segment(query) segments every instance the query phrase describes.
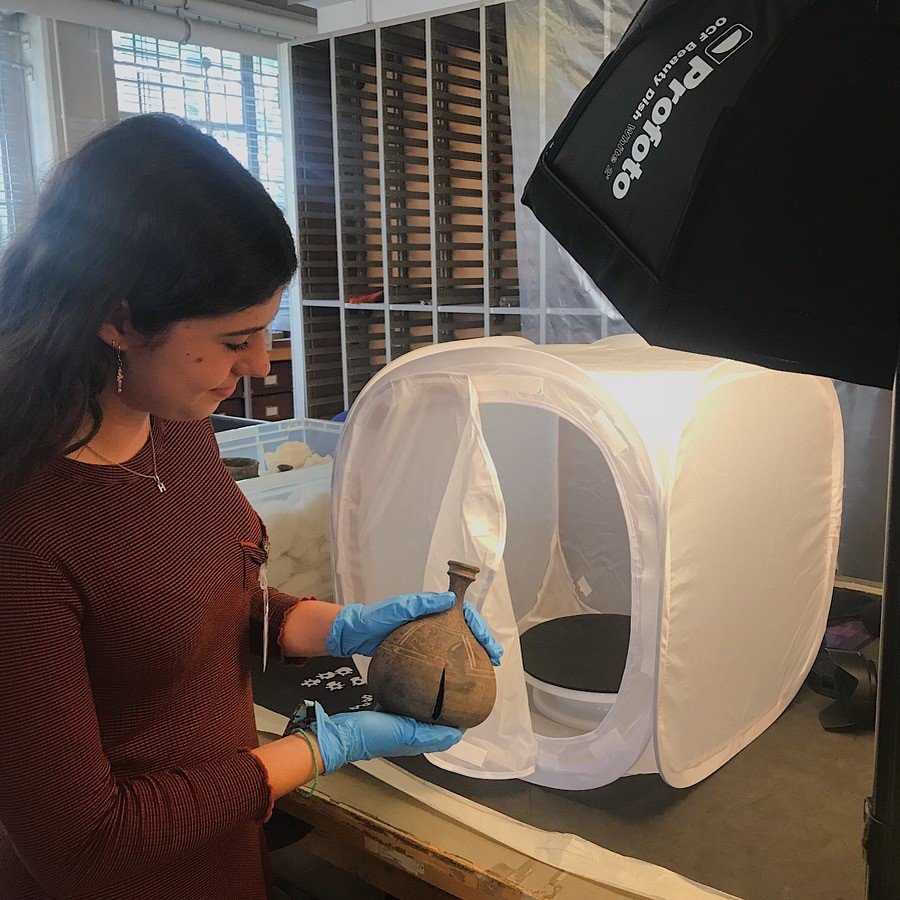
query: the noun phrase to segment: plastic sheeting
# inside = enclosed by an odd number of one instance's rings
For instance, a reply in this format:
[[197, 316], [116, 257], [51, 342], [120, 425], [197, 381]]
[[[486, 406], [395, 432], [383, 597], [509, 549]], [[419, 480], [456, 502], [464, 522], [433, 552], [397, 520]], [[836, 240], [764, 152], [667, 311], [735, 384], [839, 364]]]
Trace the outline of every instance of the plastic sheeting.
[[[469, 593], [506, 649], [494, 712], [455, 748], [432, 759], [445, 768], [479, 778], [520, 778], [574, 790], [595, 787], [653, 765], [675, 787], [693, 784], [729, 760], [781, 714], [802, 683], [821, 642], [834, 578], [842, 497], [843, 447], [840, 412], [831, 382], [650, 347], [637, 336], [619, 336], [591, 346], [538, 347], [520, 339], [489, 339], [441, 345], [409, 354], [379, 372], [353, 405], [336, 458], [332, 516], [337, 597], [344, 603], [369, 602], [400, 591], [445, 589], [447, 559], [464, 558], [483, 569]], [[598, 725], [581, 734], [542, 734], [529, 707], [518, 634], [538, 622], [579, 612], [631, 612], [631, 631], [625, 673], [611, 709]]]
[[[617, 0], [601, 4], [587, 0], [519, 0], [506, 6], [514, 176], [517, 194], [521, 193], [545, 144], [606, 55], [615, 47], [640, 4], [639, 0]], [[566, 309], [572, 312], [549, 315], [544, 321], [523, 317], [523, 333], [532, 340], [550, 343], [588, 342], [628, 329], [615, 308], [578, 265], [540, 225], [531, 211], [517, 202], [516, 221], [521, 307], [531, 308]], [[602, 316], [578, 314], [578, 309], [601, 311]]]
[[841, 575], [881, 583], [883, 570], [890, 437], [891, 395], [888, 391], [866, 386], [837, 382], [835, 384], [843, 413], [846, 450], [846, 471], [843, 526], [838, 568]]

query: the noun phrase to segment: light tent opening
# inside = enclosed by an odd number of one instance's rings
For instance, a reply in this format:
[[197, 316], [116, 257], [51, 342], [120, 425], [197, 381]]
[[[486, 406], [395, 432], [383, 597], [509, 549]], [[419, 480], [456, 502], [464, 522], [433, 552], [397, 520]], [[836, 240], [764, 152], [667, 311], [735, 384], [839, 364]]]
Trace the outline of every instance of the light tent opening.
[[[594, 730], [616, 699], [629, 647], [632, 600], [628, 529], [615, 480], [600, 448], [578, 427], [545, 408], [518, 403], [488, 403], [481, 406], [482, 434], [496, 471], [508, 518], [503, 564], [520, 639], [524, 674], [535, 733], [550, 736], [568, 736]], [[593, 649], [587, 653], [578, 650], [583, 641]]]
[[629, 335], [586, 347], [539, 348], [517, 339], [488, 339], [431, 348], [402, 357], [375, 377], [352, 408], [336, 458], [332, 516], [336, 589], [341, 603], [368, 602], [411, 590], [446, 590], [446, 560], [462, 558], [482, 568], [469, 594], [507, 651], [498, 677], [498, 698], [491, 716], [449, 751], [431, 757], [440, 766], [479, 778], [522, 778], [558, 787], [590, 789], [632, 772], [659, 771], [672, 785], [689, 785], [715, 770], [775, 720], [800, 686], [822, 638], [833, 579], [841, 496], [842, 451], [839, 415], [833, 388], [825, 381], [649, 347]]

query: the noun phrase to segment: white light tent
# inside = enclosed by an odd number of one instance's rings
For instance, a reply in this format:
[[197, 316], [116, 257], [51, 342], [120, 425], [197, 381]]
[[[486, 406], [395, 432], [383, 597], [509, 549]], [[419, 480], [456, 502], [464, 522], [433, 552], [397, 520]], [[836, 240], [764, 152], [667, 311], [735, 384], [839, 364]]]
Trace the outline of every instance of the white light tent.
[[[627, 774], [657, 772], [672, 786], [686, 787], [710, 775], [777, 719], [801, 686], [822, 639], [834, 580], [842, 498], [843, 438], [836, 393], [828, 380], [650, 347], [637, 336], [619, 336], [592, 345], [540, 347], [515, 337], [444, 344], [407, 354], [382, 370], [360, 395], [346, 423], [335, 463], [332, 505], [336, 591], [341, 603], [375, 602], [394, 593], [447, 589], [446, 560], [463, 559], [482, 568], [469, 594], [507, 651], [498, 673], [498, 700], [489, 718], [449, 751], [430, 757], [443, 768], [478, 778], [517, 778], [565, 789], [593, 789]], [[630, 616], [621, 682], [605, 694], [569, 688], [525, 673], [519, 636], [542, 623], [594, 614]], [[604, 665], [586, 629], [577, 628], [555, 662]]]

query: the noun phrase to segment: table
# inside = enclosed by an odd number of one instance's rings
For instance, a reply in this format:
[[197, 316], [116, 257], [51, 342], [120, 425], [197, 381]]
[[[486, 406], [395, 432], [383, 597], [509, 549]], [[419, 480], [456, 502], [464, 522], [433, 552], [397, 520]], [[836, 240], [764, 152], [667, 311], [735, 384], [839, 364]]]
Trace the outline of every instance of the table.
[[[601, 886], [537, 861], [452, 821], [383, 782], [352, 766], [322, 778], [316, 795], [310, 798], [295, 792], [277, 803], [279, 809], [314, 829], [299, 842], [301, 847], [401, 899], [429, 900], [437, 897], [488, 898], [499, 900], [528, 897], [562, 900], [619, 900], [635, 896]], [[274, 736], [261, 730], [260, 742], [272, 740]]]
[[[768, 730], [715, 775], [689, 790], [670, 789], [658, 776], [635, 776], [592, 791], [558, 791], [516, 781], [487, 781], [465, 778], [440, 769], [419, 758], [396, 761], [408, 772], [479, 805], [549, 833], [569, 832], [623, 857], [640, 860], [746, 900], [808, 900], [861, 900], [864, 896], [864, 863], [862, 853], [862, 801], [871, 787], [873, 754], [872, 731], [855, 734], [828, 734], [819, 727], [818, 711], [828, 702], [804, 687], [786, 712]], [[517, 882], [508, 875], [536, 862], [521, 854], [509, 859], [483, 851], [475, 858], [463, 844], [455, 844], [436, 825], [443, 817], [425, 820], [415, 817], [386, 823], [425, 843], [418, 852], [455, 854], [479, 869]], [[361, 772], [330, 775], [343, 790], [339, 801], [356, 811], [364, 782], [374, 798], [364, 814], [383, 821], [385, 809], [410, 810], [410, 799]], [[255, 701], [283, 715], [298, 701], [302, 674], [275, 663], [262, 678], [254, 671]], [[586, 882], [581, 891], [595, 889], [595, 882]]]

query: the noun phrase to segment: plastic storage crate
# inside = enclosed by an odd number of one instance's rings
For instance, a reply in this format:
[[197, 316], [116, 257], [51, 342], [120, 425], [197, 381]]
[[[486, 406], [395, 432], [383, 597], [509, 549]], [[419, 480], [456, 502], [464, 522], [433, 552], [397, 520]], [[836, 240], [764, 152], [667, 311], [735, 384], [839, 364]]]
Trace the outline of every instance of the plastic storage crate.
[[303, 441], [317, 455], [334, 457], [342, 429], [342, 424], [309, 419], [295, 419], [278, 422], [259, 424], [218, 433], [216, 437], [222, 457], [246, 457], [258, 459], [261, 476], [237, 482], [265, 523], [270, 539], [269, 582], [273, 587], [298, 596], [314, 595], [324, 600], [333, 599], [333, 583], [331, 567], [331, 536], [329, 524], [329, 503], [333, 465], [329, 462], [283, 472], [267, 473], [265, 454], [273, 452], [285, 441]]
[[327, 463], [265, 477], [242, 480], [238, 484], [253, 507], [265, 523], [270, 542], [269, 581], [273, 587], [297, 596], [314, 596], [323, 600], [333, 600], [333, 583], [331, 567], [331, 536], [329, 518], [332, 464]]
[[290, 483], [285, 477], [294, 473], [266, 473], [265, 454], [273, 452], [285, 441], [300, 441], [306, 443], [315, 454], [334, 457], [343, 424], [310, 419], [299, 418], [277, 422], [260, 424], [218, 433], [216, 437], [222, 457], [245, 457], [257, 459], [260, 464], [260, 474], [265, 476], [266, 480], [279, 479], [279, 483]]

